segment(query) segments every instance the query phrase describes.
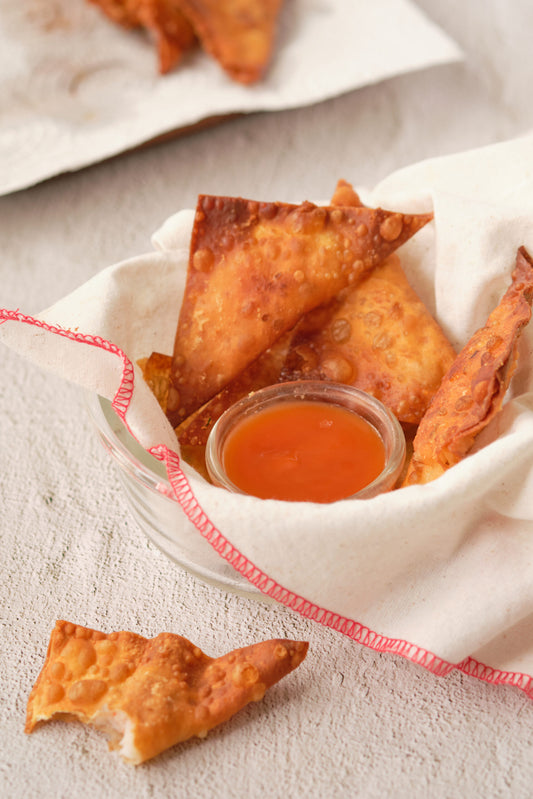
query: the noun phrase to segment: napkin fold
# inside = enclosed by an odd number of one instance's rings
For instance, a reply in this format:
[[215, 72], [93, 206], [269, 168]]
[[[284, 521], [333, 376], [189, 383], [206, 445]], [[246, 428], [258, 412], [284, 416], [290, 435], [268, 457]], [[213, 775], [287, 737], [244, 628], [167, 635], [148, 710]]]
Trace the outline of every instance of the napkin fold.
[[283, 6], [271, 67], [263, 80], [249, 88], [234, 83], [211, 58], [198, 50], [187, 56], [176, 69], [162, 77], [157, 74], [155, 49], [148, 39], [114, 25], [86, 0], [57, 0], [52, 6], [45, 4], [29, 13], [24, 3], [0, 3], [0, 97], [4, 98], [0, 145], [0, 194], [18, 190], [65, 171], [77, 169], [117, 154], [169, 132], [183, 130], [202, 121], [231, 114], [281, 110], [309, 105], [393, 76], [462, 59], [458, 46], [408, 0], [380, 0], [371, 4], [363, 0], [291, 0]]
[[[409, 487], [363, 501], [346, 500], [329, 505], [281, 502], [234, 495], [211, 485], [180, 459], [176, 437], [142, 378], [135, 361], [155, 350], [171, 353], [184, 284], [194, 211], [174, 214], [153, 236], [154, 251], [108, 268], [34, 319], [9, 309], [0, 311], [0, 340], [34, 362], [110, 399], [123, 422], [144, 447], [166, 461], [175, 501], [215, 550], [264, 594], [377, 650], [396, 652], [441, 675], [456, 667], [487, 681], [515, 684], [533, 698], [533, 325], [527, 326], [519, 342], [519, 362], [503, 409], [480, 436], [472, 453], [434, 482]], [[434, 211], [434, 219], [398, 252], [410, 280], [458, 349], [484, 321], [509, 284], [518, 246], [523, 245], [533, 253], [533, 133], [516, 140], [420, 163], [393, 174], [371, 190], [360, 187], [365, 202], [403, 212]]]

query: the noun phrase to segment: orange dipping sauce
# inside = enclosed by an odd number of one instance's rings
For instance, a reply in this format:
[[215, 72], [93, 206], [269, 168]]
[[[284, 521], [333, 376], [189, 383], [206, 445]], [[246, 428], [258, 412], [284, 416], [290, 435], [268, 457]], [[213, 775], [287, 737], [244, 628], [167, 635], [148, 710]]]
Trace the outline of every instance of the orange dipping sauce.
[[342, 407], [321, 401], [296, 400], [289, 402], [280, 402], [241, 419], [229, 433], [225, 441], [222, 458], [227, 477], [242, 491], [261, 498], [326, 503], [351, 496], [369, 484], [383, 471], [385, 464], [385, 448], [381, 437], [372, 425], [355, 413]]

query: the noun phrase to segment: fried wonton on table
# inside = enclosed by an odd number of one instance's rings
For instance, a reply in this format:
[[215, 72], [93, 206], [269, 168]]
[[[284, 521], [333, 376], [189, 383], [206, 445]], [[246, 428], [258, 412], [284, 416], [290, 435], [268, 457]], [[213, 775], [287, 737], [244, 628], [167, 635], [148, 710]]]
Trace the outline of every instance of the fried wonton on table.
[[204, 50], [213, 56], [234, 81], [246, 84], [254, 83], [262, 77], [270, 61], [276, 33], [278, 18], [283, 0], [202, 0], [179, 0], [180, 7], [192, 23]]
[[58, 621], [51, 635], [45, 662], [28, 699], [25, 731], [30, 734], [39, 723], [55, 718], [85, 722], [105, 732], [109, 739], [109, 749], [117, 749], [126, 761], [135, 765], [150, 759], [171, 746], [195, 736], [202, 738], [213, 728], [227, 720], [248, 703], [261, 700], [266, 690], [297, 667], [306, 657], [308, 643], [278, 639], [265, 641], [235, 650], [218, 658], [209, 657], [187, 639], [175, 634], [163, 633], [150, 640], [131, 632], [104, 633], [65, 621]]
[[345, 288], [374, 268], [432, 218], [431, 214], [407, 215], [378, 208], [319, 206], [306, 202], [299, 205], [257, 202], [239, 198], [199, 196], [191, 242], [187, 281], [176, 334], [166, 415], [175, 427], [220, 391], [311, 310], [332, 300]]
[[473, 445], [476, 437], [500, 410], [515, 367], [518, 355], [518, 339], [524, 327], [530, 320], [533, 295], [533, 260], [522, 246], [518, 251], [511, 284], [483, 327], [476, 331], [459, 354], [448, 372], [420, 424], [413, 445], [414, 449], [405, 480], [405, 485], [429, 482], [463, 459]]

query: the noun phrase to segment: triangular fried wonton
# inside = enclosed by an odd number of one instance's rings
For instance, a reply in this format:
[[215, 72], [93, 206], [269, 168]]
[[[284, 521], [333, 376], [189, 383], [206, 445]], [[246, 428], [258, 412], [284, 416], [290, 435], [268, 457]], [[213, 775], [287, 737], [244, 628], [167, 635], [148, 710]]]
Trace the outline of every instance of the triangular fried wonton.
[[393, 254], [359, 282], [353, 290], [346, 290], [326, 308], [312, 313], [294, 337], [283, 372], [284, 379], [324, 379], [355, 386], [382, 401], [402, 423], [418, 424], [455, 357], [455, 352], [438, 325], [408, 282], [397, 255]]
[[478, 435], [500, 410], [515, 367], [518, 354], [517, 343], [523, 328], [530, 320], [533, 295], [533, 260], [522, 246], [518, 251], [511, 284], [498, 305], [491, 313], [486, 324], [475, 333], [459, 354], [448, 372], [420, 424], [414, 440], [414, 451], [407, 473], [404, 484], [428, 483], [465, 457]]
[[[455, 352], [439, 326], [409, 283], [401, 265], [398, 255], [394, 253], [354, 285], [345, 289], [326, 307], [313, 312], [305, 318], [293, 339], [283, 373], [284, 379], [325, 379], [352, 385], [380, 399], [403, 423], [418, 424], [445, 374], [455, 358]], [[339, 181], [330, 204], [357, 207], [361, 205], [359, 197], [347, 181]]]
[[30, 734], [38, 723], [55, 718], [77, 719], [94, 726], [108, 734], [110, 749], [117, 749], [126, 761], [136, 765], [193, 736], [205, 737], [210, 730], [228, 719], [250, 702], [262, 699], [267, 689], [298, 666], [306, 656], [308, 643], [277, 639], [262, 642], [236, 650], [216, 659], [209, 657], [187, 639], [171, 633], [163, 633], [151, 640], [130, 632], [105, 633], [59, 620], [51, 635], [45, 663], [29, 697], [25, 731]]
[[99, 7], [108, 18], [125, 28], [134, 28], [143, 27], [154, 37], [158, 53], [159, 71], [165, 73], [171, 70], [181, 59], [184, 53], [195, 44], [196, 38], [193, 27], [180, 9], [180, 0], [88, 0]]
[[210, 400], [181, 423], [175, 430], [181, 445], [200, 446], [205, 446], [211, 428], [224, 411], [240, 399], [250, 393], [279, 381], [287, 355], [293, 332], [285, 334], [248, 366]]
[[167, 414], [174, 427], [217, 393], [310, 310], [331, 300], [343, 289], [381, 262], [432, 218], [431, 214], [413, 215], [363, 207], [320, 207], [308, 202], [298, 205], [258, 202], [236, 198], [200, 196], [192, 236], [187, 280], [175, 341]]
[[180, 7], [191, 21], [204, 50], [213, 56], [232, 79], [245, 84], [253, 83], [261, 78], [270, 60], [276, 33], [278, 17], [283, 0], [193, 0], [179, 0]]
[[180, 6], [180, 0], [138, 0], [139, 6], [139, 19], [142, 25], [153, 35], [157, 49], [160, 74], [168, 73], [182, 58], [184, 54], [194, 46], [197, 40], [192, 25], [182, 12]]

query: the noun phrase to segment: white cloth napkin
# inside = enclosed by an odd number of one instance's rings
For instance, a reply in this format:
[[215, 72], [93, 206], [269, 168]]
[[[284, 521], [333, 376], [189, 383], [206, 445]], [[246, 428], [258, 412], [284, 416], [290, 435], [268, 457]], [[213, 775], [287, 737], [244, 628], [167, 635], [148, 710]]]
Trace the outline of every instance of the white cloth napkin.
[[0, 194], [20, 189], [64, 171], [77, 169], [117, 154], [170, 131], [180, 130], [206, 119], [236, 113], [268, 111], [305, 106], [396, 75], [461, 59], [458, 46], [407, 0], [290, 0], [283, 8], [271, 67], [262, 81], [248, 88], [232, 82], [213, 59], [199, 51], [187, 56], [181, 65], [161, 78], [157, 73], [155, 49], [146, 37], [111, 24], [98, 9], [85, 0], [57, 0], [52, 4], [39, 3], [28, 11], [27, 4], [0, 0], [0, 97], [3, 101], [0, 131]]
[[[198, 533], [218, 541], [218, 551], [261, 590], [298, 611], [379, 650], [397, 652], [442, 675], [455, 666], [492, 682], [512, 682], [533, 696], [533, 322], [520, 339], [520, 360], [503, 410], [481, 435], [472, 454], [433, 483], [403, 489], [365, 501], [343, 501], [330, 505], [265, 501], [231, 494], [210, 485], [185, 464], [173, 477], [180, 501], [186, 492], [188, 508], [197, 507]], [[533, 254], [533, 135], [470, 152], [424, 162], [391, 175], [372, 191], [361, 190], [366, 202], [405, 212], [434, 210], [435, 219], [400, 250], [402, 262], [412, 282], [458, 348], [482, 324], [507, 287], [518, 247], [524, 244]], [[168, 219], [154, 237], [155, 252], [110, 267], [34, 319], [18, 311], [0, 310], [0, 338], [27, 358], [113, 400], [131, 431], [147, 449], [158, 447], [177, 451], [174, 434], [142, 379], [134, 361], [154, 350], [171, 353], [187, 263], [193, 211], [183, 211]], [[170, 454], [173, 470], [177, 459]]]

